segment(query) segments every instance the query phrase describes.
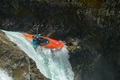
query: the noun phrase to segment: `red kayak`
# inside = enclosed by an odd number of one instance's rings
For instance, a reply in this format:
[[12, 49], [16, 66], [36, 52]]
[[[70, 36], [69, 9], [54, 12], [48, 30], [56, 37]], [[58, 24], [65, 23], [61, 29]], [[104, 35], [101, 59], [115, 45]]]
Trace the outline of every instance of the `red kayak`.
[[[45, 48], [54, 49], [60, 49], [64, 47], [64, 43], [60, 41], [55, 40], [47, 37], [41, 36], [37, 37], [40, 38], [46, 39], [50, 42], [49, 43], [42, 45], [39, 46], [44, 46]], [[32, 42], [34, 34], [26, 34], [28, 33], [22, 35], [28, 40]]]

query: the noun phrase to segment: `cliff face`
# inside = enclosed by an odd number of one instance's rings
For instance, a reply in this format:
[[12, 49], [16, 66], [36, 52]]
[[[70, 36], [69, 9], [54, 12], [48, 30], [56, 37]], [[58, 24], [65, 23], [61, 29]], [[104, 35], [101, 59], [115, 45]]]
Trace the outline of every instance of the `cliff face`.
[[55, 39], [60, 39], [64, 41], [66, 41], [66, 45], [67, 45], [70, 52], [70, 61], [72, 65], [73, 69], [75, 73], [75, 80], [119, 80], [120, 78], [120, 53], [120, 48], [119, 50], [120, 44], [120, 9], [119, 11], [120, 4], [120, 0], [67, 0], [58, 0], [58, 2], [55, 0], [17, 0], [19, 1], [13, 0], [2, 0], [0, 4], [0, 28], [3, 29], [15, 31], [24, 31], [30, 33], [36, 33], [38, 32], [51, 37]]
[[24, 52], [17, 47], [17, 45], [10, 41], [1, 30], [0, 33], [0, 68], [1, 68], [7, 71], [9, 75], [13, 77], [14, 79], [15, 80], [26, 80], [31, 79], [33, 80], [40, 79], [38, 80], [43, 79], [41, 80], [46, 79], [39, 71], [36, 66], [34, 61], [27, 56]]

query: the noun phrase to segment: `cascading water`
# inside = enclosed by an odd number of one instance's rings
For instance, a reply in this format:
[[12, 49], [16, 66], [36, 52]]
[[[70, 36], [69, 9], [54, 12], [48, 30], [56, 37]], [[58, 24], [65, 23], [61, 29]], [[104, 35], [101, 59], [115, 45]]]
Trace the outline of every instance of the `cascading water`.
[[7, 72], [1, 69], [0, 70], [0, 80], [13, 80], [12, 77], [8, 76]]
[[37, 67], [43, 75], [52, 80], [73, 80], [74, 78], [74, 74], [71, 67], [71, 63], [70, 65], [68, 58], [69, 60], [68, 49], [67, 51], [66, 47], [64, 47], [60, 50], [56, 51], [51, 51], [51, 49], [47, 49], [43, 47], [40, 47], [40, 46], [35, 50], [29, 41], [26, 40], [22, 35], [22, 33], [16, 32], [4, 31], [8, 38], [9, 36], [10, 40], [17, 44], [26, 54], [34, 60], [37, 66]]

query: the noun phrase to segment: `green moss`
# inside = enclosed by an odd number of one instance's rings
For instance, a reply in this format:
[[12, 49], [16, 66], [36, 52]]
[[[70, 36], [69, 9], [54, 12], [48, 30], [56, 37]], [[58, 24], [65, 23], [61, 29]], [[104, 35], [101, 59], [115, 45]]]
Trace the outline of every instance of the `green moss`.
[[96, 9], [100, 8], [102, 3], [104, 2], [101, 0], [81, 0], [80, 3], [81, 3], [81, 7], [85, 8], [90, 7]]
[[97, 9], [101, 7], [102, 1], [103, 0], [90, 0], [90, 6], [95, 9]]
[[27, 9], [17, 9], [15, 12], [15, 14], [21, 16], [19, 15], [26, 16], [30, 14], [30, 11]]

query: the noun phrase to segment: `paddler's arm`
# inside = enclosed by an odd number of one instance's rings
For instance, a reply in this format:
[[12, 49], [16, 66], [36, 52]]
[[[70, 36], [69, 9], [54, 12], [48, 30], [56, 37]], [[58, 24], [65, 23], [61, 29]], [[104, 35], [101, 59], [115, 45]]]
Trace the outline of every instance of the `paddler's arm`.
[[35, 40], [33, 40], [32, 43], [34, 49], [38, 48], [37, 47], [37, 41]]

